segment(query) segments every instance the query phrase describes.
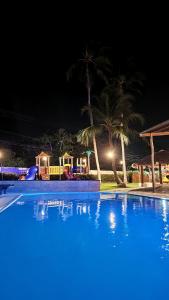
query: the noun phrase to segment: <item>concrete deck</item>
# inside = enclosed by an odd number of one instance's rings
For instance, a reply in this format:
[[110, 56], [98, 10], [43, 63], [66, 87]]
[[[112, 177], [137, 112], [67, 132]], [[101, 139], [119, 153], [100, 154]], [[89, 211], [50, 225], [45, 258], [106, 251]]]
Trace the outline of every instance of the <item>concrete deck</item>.
[[167, 184], [168, 185], [158, 186], [157, 187], [155, 192], [152, 192], [152, 188], [144, 188], [146, 187], [141, 188], [137, 189], [139, 188], [132, 189], [134, 188], [118, 188], [110, 190], [107, 190], [107, 192], [116, 193], [127, 193], [129, 195], [143, 196], [148, 197], [154, 197], [160, 199], [162, 198], [165, 199], [169, 200], [169, 185]]
[[154, 198], [163, 199], [169, 200], [169, 194], [163, 193], [155, 193], [151, 192], [139, 191], [129, 191], [128, 194], [131, 195], [142, 196]]

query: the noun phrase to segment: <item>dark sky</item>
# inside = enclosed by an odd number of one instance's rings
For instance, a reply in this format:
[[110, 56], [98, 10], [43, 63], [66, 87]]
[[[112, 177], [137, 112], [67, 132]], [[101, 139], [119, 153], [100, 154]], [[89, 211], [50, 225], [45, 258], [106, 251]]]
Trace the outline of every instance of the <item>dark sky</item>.
[[86, 43], [91, 40], [103, 46], [112, 46], [112, 52], [115, 61], [125, 61], [127, 57], [134, 57], [139, 70], [145, 73], [147, 79], [145, 85], [144, 95], [135, 105], [135, 110], [143, 114], [146, 120], [145, 128], [165, 120], [169, 118], [169, 78], [168, 37], [166, 25], [154, 17], [154, 19], [145, 19], [142, 14], [138, 21], [136, 12], [131, 20], [129, 15], [123, 22], [119, 21], [112, 23], [111, 18], [107, 24], [105, 15], [103, 19], [91, 19], [84, 23], [79, 16], [78, 21], [72, 14], [70, 19], [61, 19], [61, 22], [52, 18], [52, 22], [41, 21], [34, 26], [30, 21], [21, 23], [16, 20], [6, 28], [3, 38], [2, 48], [3, 52], [1, 56], [2, 64], [2, 83], [0, 108], [1, 122], [1, 132], [8, 131], [31, 136], [38, 135], [45, 131], [48, 132], [55, 129], [63, 127], [69, 130], [76, 131], [86, 125], [86, 119], [81, 116], [80, 108], [85, 104], [85, 91], [81, 85], [75, 81], [68, 83], [66, 80], [66, 72], [69, 66], [80, 57]]

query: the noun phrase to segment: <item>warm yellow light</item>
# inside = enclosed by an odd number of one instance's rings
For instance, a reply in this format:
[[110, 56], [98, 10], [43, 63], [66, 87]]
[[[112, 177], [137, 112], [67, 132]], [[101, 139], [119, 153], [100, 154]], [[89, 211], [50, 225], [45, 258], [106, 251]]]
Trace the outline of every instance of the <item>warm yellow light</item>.
[[41, 158], [45, 161], [47, 161], [47, 157], [45, 156]]
[[0, 158], [4, 157], [3, 156], [3, 154], [0, 150]]
[[121, 159], [120, 162], [121, 166], [123, 163], [123, 161]]
[[85, 158], [81, 161], [84, 163], [86, 163], [86, 159]]
[[109, 158], [113, 158], [114, 156], [114, 152], [113, 151], [109, 151], [108, 153], [107, 151], [107, 155]]
[[111, 229], [115, 229], [116, 226], [115, 215], [113, 212], [110, 212], [109, 218], [110, 222], [110, 225]]

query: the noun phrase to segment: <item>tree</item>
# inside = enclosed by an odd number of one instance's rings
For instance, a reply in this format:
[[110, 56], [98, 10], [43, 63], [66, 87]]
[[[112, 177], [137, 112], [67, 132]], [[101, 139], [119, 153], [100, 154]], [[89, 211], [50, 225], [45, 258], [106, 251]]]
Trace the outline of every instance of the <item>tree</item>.
[[92, 154], [93, 152], [94, 154], [94, 151], [88, 148], [89, 149], [87, 149], [81, 154], [86, 154], [87, 156], [87, 161], [88, 171], [90, 174], [90, 168], [91, 170], [90, 163], [90, 158]]
[[34, 139], [38, 142], [40, 150], [47, 151], [49, 151], [53, 157], [52, 158], [53, 163], [57, 163], [58, 161], [58, 157], [62, 155], [66, 152], [73, 152], [73, 135], [69, 132], [64, 129], [65, 128], [61, 128], [56, 131], [56, 132], [49, 134], [46, 133], [41, 136], [41, 137]]
[[59, 128], [58, 131], [53, 134], [53, 138], [55, 147], [55, 150], [57, 150], [58, 156], [62, 155], [66, 152], [73, 152], [73, 135], [69, 132], [63, 128]]
[[37, 139], [36, 140], [42, 145], [40, 146], [44, 146], [42, 147], [46, 149], [50, 148], [49, 149], [52, 154], [53, 150], [53, 144], [52, 146], [53, 140], [53, 136], [46, 133], [44, 134], [40, 137]]
[[[93, 136], [97, 137], [96, 136], [96, 132], [97, 134], [98, 129], [96, 129], [96, 127], [92, 126], [94, 127], [89, 126], [91, 127], [88, 127], [79, 131], [77, 135], [77, 140], [78, 142], [86, 147], [88, 147], [91, 141], [94, 141], [92, 142], [94, 143], [96, 139], [94, 140], [93, 140]], [[96, 153], [95, 152], [91, 150], [89, 151], [90, 150], [86, 151], [88, 159], [88, 166], [90, 171], [90, 156], [92, 152]], [[97, 162], [98, 156], [95, 157], [96, 161], [96, 164], [99, 164], [98, 160]]]
[[4, 167], [25, 167], [25, 162], [21, 157], [17, 157], [15, 152], [9, 149], [4, 149], [2, 150], [3, 154], [2, 161]]
[[[109, 72], [110, 64], [108, 59], [107, 59], [103, 56], [99, 55], [95, 57], [93, 55], [86, 47], [85, 53], [84, 53], [82, 58], [77, 61], [77, 63], [72, 65], [67, 73], [67, 78], [70, 79], [75, 71], [76, 70], [81, 81], [85, 83], [87, 91], [87, 99], [88, 111], [90, 122], [91, 130], [94, 126], [94, 122], [93, 115], [91, 107], [91, 91], [94, 81], [94, 76], [96, 75], [103, 79], [106, 83], [107, 80], [105, 74], [107, 72]], [[91, 137], [93, 142], [94, 151], [97, 170], [98, 179], [101, 180], [100, 166], [99, 162], [97, 146], [95, 131], [91, 131], [93, 132]]]
[[143, 124], [144, 120], [142, 115], [135, 112], [134, 111], [133, 106], [131, 101], [132, 97], [129, 93], [128, 95], [122, 96], [118, 99], [114, 113], [114, 121], [113, 134], [116, 138], [120, 139], [122, 154], [123, 173], [124, 177], [124, 185], [127, 185], [127, 179], [126, 162], [125, 151], [125, 147], [129, 142], [130, 138], [135, 137], [138, 133], [135, 127], [138, 123]]
[[[130, 136], [135, 136], [137, 132], [133, 125], [139, 122], [143, 123], [143, 118], [141, 115], [134, 112], [132, 102], [131, 102], [133, 98], [131, 94], [122, 95], [116, 98], [116, 95], [111, 91], [113, 90], [107, 87], [102, 93], [98, 99], [98, 103], [97, 107], [94, 107], [95, 116], [101, 127], [102, 127], [107, 131], [110, 150], [113, 151], [114, 149], [114, 139], [119, 139], [121, 144], [122, 154], [123, 170], [124, 178], [123, 182], [123, 186], [126, 186], [127, 182], [126, 162], [125, 157], [125, 144], [128, 144]], [[122, 185], [122, 182], [117, 173], [116, 169], [115, 158], [112, 158], [112, 167], [114, 174], [117, 185]]]
[[[114, 149], [113, 140], [113, 127], [115, 126], [114, 121], [114, 116], [115, 104], [111, 94], [111, 90], [110, 89], [108, 94], [108, 90], [106, 87], [106, 90], [104, 90], [99, 98], [97, 98], [98, 101], [97, 106], [93, 107], [94, 114], [97, 121], [101, 127], [102, 128], [107, 132], [108, 136], [109, 149], [112, 153]], [[112, 159], [112, 168], [114, 175], [115, 180], [118, 185], [120, 185], [123, 183], [118, 175], [116, 168], [116, 162], [114, 156]]]

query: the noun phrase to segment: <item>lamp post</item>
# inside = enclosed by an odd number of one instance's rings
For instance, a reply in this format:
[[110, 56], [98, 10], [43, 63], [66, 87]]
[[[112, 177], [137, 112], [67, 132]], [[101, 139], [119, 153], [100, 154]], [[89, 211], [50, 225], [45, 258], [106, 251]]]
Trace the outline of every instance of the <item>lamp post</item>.
[[3, 182], [3, 177], [2, 164], [2, 160], [1, 160], [3, 155], [2, 154], [1, 150], [0, 152], [0, 159], [1, 173], [1, 179]]

